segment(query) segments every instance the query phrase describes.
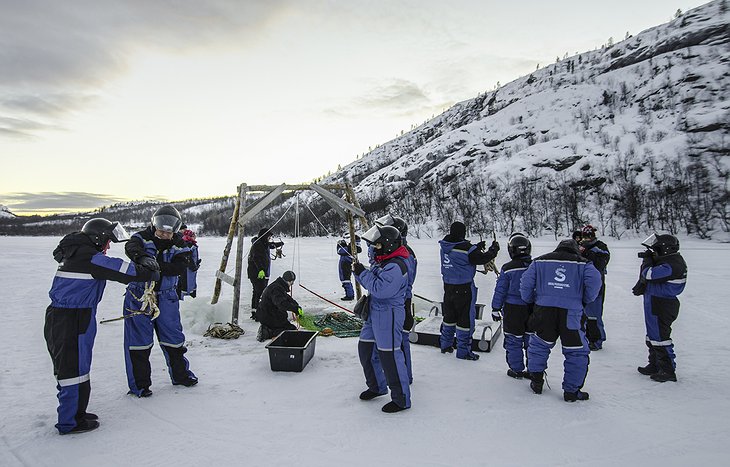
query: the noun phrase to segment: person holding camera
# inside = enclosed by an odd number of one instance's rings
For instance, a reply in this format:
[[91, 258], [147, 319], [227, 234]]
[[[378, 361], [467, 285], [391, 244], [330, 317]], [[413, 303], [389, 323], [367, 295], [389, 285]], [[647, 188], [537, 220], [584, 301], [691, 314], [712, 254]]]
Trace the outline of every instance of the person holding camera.
[[[401, 234], [396, 227], [375, 225], [361, 236], [373, 247], [375, 263], [369, 269], [359, 262], [352, 263], [356, 281], [369, 292], [369, 313], [363, 324], [358, 344], [358, 353], [366, 381], [367, 389], [360, 394], [359, 399], [366, 401], [387, 394], [387, 388], [390, 388], [392, 400], [382, 407], [382, 412], [393, 413], [410, 408], [411, 404], [409, 379], [404, 354], [402, 349], [403, 329], [405, 318], [405, 297], [409, 282], [408, 270], [406, 261], [409, 257], [409, 252], [402, 244]], [[376, 347], [387, 385], [385, 388], [377, 369], [373, 364], [373, 353]]]
[[466, 227], [464, 223], [456, 221], [451, 224], [449, 234], [439, 241], [440, 250], [441, 274], [444, 285], [443, 314], [443, 324], [441, 328], [440, 345], [441, 353], [450, 353], [454, 351], [453, 342], [456, 335], [456, 358], [471, 361], [477, 361], [480, 356], [471, 351], [472, 337], [475, 327], [476, 303], [478, 290], [474, 284], [474, 279], [477, 265], [486, 264], [495, 259], [500, 248], [499, 244], [495, 239], [487, 250], [485, 240], [473, 245], [466, 238]]
[[642, 261], [639, 280], [631, 291], [637, 296], [643, 295], [644, 313], [646, 332], [646, 344], [649, 350], [648, 365], [637, 368], [641, 374], [650, 376], [652, 380], [660, 382], [677, 381], [674, 347], [671, 337], [671, 326], [678, 316], [680, 304], [677, 297], [685, 289], [687, 274], [687, 265], [679, 251], [679, 240], [670, 234], [659, 235], [653, 234], [641, 244], [648, 249], [638, 254]]

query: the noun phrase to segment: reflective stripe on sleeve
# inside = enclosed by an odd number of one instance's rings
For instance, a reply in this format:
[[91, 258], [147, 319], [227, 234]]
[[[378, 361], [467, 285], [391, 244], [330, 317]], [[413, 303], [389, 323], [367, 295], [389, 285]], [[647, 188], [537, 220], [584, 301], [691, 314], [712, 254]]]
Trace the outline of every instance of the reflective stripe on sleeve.
[[57, 271], [55, 275], [56, 277], [72, 279], [94, 280], [93, 275], [86, 273], [82, 273], [62, 271]]

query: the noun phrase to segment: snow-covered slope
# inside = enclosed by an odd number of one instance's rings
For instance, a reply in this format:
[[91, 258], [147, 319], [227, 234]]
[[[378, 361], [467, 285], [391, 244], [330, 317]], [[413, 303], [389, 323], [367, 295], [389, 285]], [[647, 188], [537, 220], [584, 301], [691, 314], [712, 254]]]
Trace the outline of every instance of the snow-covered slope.
[[0, 218], [13, 218], [17, 217], [16, 215], [11, 212], [10, 211], [8, 207], [4, 205], [0, 205]]
[[[686, 13], [669, 22], [612, 45], [563, 59], [492, 91], [460, 103], [403, 136], [386, 143], [324, 180], [328, 182], [351, 181], [366, 204], [397, 209], [416, 224], [434, 216], [444, 225], [454, 217], [471, 218], [475, 228], [523, 229], [534, 235], [553, 229], [564, 230], [587, 220], [619, 236], [624, 229], [658, 228], [675, 231], [683, 227], [692, 233], [708, 236], [710, 230], [728, 227], [727, 218], [718, 220], [727, 209], [730, 127], [730, 103], [727, 90], [730, 83], [730, 16], [725, 0], [716, 0]], [[700, 219], [690, 219], [688, 213], [709, 200], [717, 213], [699, 213]], [[691, 191], [699, 186], [708, 192], [700, 201]], [[666, 206], [668, 197], [677, 206]]]

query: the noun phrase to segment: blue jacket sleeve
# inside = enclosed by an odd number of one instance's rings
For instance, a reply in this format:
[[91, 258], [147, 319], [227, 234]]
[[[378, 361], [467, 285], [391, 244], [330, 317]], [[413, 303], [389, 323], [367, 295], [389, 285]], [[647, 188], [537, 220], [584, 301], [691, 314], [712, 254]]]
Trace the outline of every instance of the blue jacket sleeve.
[[498, 278], [496, 283], [491, 306], [492, 306], [492, 309], [501, 309], [504, 303], [505, 298], [508, 291], [509, 290], [510, 280], [509, 274], [505, 274], [504, 267], [503, 267]]
[[641, 271], [641, 276], [649, 282], [661, 282], [666, 280], [673, 275], [673, 271], [671, 265], [666, 263], [655, 266], [646, 268]]
[[159, 274], [154, 273], [142, 267], [139, 267], [134, 264], [119, 258], [108, 257], [102, 253], [97, 253], [91, 258], [92, 270], [91, 274], [95, 279], [110, 280], [126, 284], [139, 281], [158, 280]]
[[403, 275], [399, 266], [394, 263], [389, 263], [382, 269], [378, 268], [366, 269], [362, 271], [359, 275], [356, 275], [356, 279], [364, 288], [368, 290], [369, 294], [377, 298], [389, 298], [395, 296], [402, 286]]
[[530, 264], [530, 265], [524, 273], [523, 273], [520, 284], [520, 293], [522, 300], [528, 303], [534, 303], [535, 299], [536, 275], [536, 263], [534, 262]]
[[602, 286], [602, 281], [601, 274], [592, 263], [587, 263], [584, 270], [583, 283], [584, 287], [583, 288], [584, 291], [582, 300], [584, 304], [591, 303], [596, 300]]

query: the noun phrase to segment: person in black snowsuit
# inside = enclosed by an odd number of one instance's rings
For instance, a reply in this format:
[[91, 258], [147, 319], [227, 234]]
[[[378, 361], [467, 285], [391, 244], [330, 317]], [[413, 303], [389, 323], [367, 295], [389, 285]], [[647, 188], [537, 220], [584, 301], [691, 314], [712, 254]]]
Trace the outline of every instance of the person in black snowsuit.
[[594, 351], [602, 349], [603, 342], [606, 340], [606, 336], [603, 319], [603, 312], [605, 297], [605, 281], [606, 269], [610, 259], [610, 253], [606, 244], [596, 238], [596, 229], [591, 225], [586, 225], [582, 230], [582, 239], [580, 243], [580, 248], [581, 256], [592, 262], [594, 266], [601, 274], [602, 287], [596, 300], [586, 305], [584, 311], [587, 318], [585, 333], [589, 343], [589, 350]]
[[120, 224], [101, 218], [88, 220], [81, 231], [65, 235], [53, 253], [53, 257], [59, 264], [49, 295], [52, 300], [46, 311], [44, 334], [57, 382], [59, 407], [57, 428], [60, 434], [86, 432], [99, 427], [98, 416], [86, 411], [91, 393], [90, 374], [93, 347], [96, 334], [96, 312], [98, 304], [101, 300], [107, 280], [125, 283], [142, 280], [158, 280], [159, 274], [137, 264], [132, 264], [119, 258], [105, 256], [111, 242], [127, 241], [129, 237]]
[[272, 233], [270, 228], [262, 228], [259, 232], [257, 236], [252, 239], [252, 245], [248, 257], [247, 275], [252, 285], [252, 297], [251, 304], [252, 312], [251, 319], [258, 322], [257, 313], [260, 299], [264, 290], [269, 283], [269, 279], [271, 259], [269, 250], [279, 248], [285, 244], [282, 242], [271, 242]]
[[272, 283], [266, 287], [261, 296], [257, 315], [260, 325], [257, 336], [257, 340], [263, 341], [271, 338], [286, 330], [295, 330], [296, 328], [288, 319], [288, 311], [300, 316], [303, 314], [303, 310], [296, 301], [290, 296], [291, 288], [296, 278], [295, 273], [291, 271], [287, 271]]

